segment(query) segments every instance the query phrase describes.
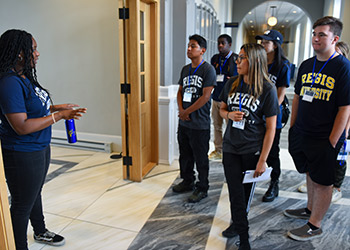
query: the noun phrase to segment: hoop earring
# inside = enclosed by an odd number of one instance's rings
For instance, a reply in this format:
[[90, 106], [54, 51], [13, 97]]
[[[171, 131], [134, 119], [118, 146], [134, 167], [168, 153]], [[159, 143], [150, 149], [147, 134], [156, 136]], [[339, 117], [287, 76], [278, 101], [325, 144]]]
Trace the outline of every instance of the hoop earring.
[[22, 61], [23, 60], [22, 56], [19, 56], [19, 61]]

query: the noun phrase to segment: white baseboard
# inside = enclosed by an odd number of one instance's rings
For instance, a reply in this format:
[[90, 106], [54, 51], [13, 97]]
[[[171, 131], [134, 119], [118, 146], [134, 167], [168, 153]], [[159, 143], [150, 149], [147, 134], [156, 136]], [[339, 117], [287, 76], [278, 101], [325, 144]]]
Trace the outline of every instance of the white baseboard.
[[[113, 135], [97, 134], [91, 133], [79, 132], [77, 133], [78, 143], [80, 140], [85, 142], [83, 143], [77, 144], [78, 146], [82, 148], [90, 142], [93, 144], [95, 143], [97, 144], [101, 144], [111, 145], [110, 147], [110, 151], [113, 152], [121, 152], [122, 150], [122, 137]], [[67, 136], [65, 130], [52, 130], [52, 141], [54, 142], [57, 137], [58, 141], [64, 141], [60, 139], [62, 139], [66, 140]], [[70, 143], [69, 145], [68, 141], [66, 146], [70, 146]], [[87, 148], [88, 150], [88, 145]]]

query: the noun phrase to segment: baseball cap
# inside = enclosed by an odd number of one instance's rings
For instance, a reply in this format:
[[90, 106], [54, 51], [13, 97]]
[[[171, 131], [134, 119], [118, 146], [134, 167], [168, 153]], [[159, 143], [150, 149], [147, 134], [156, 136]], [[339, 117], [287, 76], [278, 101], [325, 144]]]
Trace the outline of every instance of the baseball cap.
[[272, 41], [276, 41], [281, 44], [283, 43], [283, 37], [281, 33], [276, 30], [268, 30], [264, 32], [264, 35], [259, 35], [255, 37], [255, 39], [260, 40], [264, 39], [267, 40]]

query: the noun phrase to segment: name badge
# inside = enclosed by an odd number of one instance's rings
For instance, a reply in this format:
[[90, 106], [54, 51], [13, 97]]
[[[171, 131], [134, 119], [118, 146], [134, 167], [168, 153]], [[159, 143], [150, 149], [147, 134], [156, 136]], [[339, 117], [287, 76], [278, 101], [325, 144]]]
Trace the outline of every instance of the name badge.
[[183, 101], [186, 102], [191, 102], [192, 98], [192, 94], [187, 92], [185, 92], [183, 97]]
[[315, 94], [316, 93], [310, 90], [307, 91], [305, 91], [305, 92], [302, 99], [304, 101], [310, 102], [310, 104], [313, 100], [313, 98]]
[[239, 129], [244, 130], [245, 123], [245, 119], [240, 120], [242, 121], [233, 121], [232, 123], [232, 127]]
[[345, 140], [347, 141], [343, 143], [346, 143], [345, 147], [345, 151], [348, 152], [350, 152], [350, 140]]
[[223, 82], [224, 80], [224, 75], [222, 74], [218, 75], [217, 76], [217, 80], [215, 81], [219, 82]]
[[346, 161], [347, 159], [348, 152], [346, 152], [342, 150], [338, 153], [337, 158], [337, 160], [340, 161]]

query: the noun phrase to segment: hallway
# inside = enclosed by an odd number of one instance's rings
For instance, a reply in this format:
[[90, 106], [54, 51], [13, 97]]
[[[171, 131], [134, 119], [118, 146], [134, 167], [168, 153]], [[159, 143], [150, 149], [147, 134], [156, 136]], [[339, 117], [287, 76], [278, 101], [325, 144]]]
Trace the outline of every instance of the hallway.
[[[211, 162], [210, 182], [211, 186], [208, 197], [198, 204], [188, 204], [185, 200], [188, 194], [174, 195], [169, 187], [178, 182], [178, 164], [176, 160], [172, 166], [159, 165], [153, 169], [141, 183], [135, 183], [123, 180], [121, 160], [112, 160], [107, 153], [52, 147], [52, 162], [43, 192], [44, 208], [47, 226], [51, 230], [62, 234], [66, 239], [66, 244], [59, 248], [34, 243], [30, 226], [28, 237], [30, 250], [49, 249], [74, 250], [78, 249], [91, 250], [156, 249], [236, 249], [235, 243], [237, 238], [227, 240], [221, 236], [221, 231], [227, 227], [230, 220], [227, 188], [224, 182], [222, 167], [220, 162]], [[349, 237], [350, 233], [348, 212], [350, 207], [350, 176], [349, 169], [343, 186], [343, 198], [331, 206], [326, 216], [323, 228], [325, 232], [324, 237], [308, 242], [297, 242], [286, 237], [287, 230], [303, 224], [303, 220], [293, 220], [282, 215], [283, 210], [290, 207], [299, 207], [305, 204], [306, 194], [297, 193], [296, 188], [304, 181], [304, 177], [296, 172], [290, 157], [286, 149], [282, 149], [281, 155], [283, 170], [281, 179], [280, 196], [271, 204], [262, 203], [261, 199], [269, 182], [260, 183], [257, 187], [249, 216], [251, 246], [255, 249], [350, 249]]]

